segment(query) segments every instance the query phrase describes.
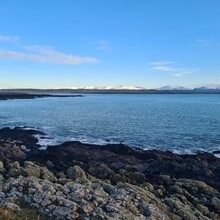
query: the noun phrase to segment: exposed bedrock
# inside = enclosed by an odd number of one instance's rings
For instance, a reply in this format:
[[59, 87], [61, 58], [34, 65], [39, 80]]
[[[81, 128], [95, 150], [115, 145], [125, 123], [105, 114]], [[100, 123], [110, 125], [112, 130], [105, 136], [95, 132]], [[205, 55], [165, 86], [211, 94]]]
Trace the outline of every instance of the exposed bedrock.
[[38, 209], [40, 214], [55, 219], [180, 219], [190, 220], [199, 219], [220, 219], [220, 159], [211, 154], [205, 153], [194, 155], [177, 155], [170, 152], [163, 152], [154, 150], [148, 151], [133, 148], [123, 145], [108, 145], [104, 146], [84, 144], [77, 142], [67, 142], [58, 146], [51, 146], [43, 151], [38, 149], [37, 139], [33, 135], [44, 135], [37, 131], [7, 128], [0, 130], [0, 150], [4, 153], [0, 155], [0, 184], [1, 188], [0, 197], [1, 206], [15, 212], [21, 209], [17, 201], [22, 200], [28, 205]]

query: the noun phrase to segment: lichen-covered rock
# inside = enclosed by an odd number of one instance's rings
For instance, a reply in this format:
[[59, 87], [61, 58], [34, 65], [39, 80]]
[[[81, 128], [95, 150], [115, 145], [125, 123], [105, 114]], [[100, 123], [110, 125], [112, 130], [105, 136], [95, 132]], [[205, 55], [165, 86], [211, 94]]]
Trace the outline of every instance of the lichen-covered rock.
[[210, 211], [209, 210], [208, 208], [201, 204], [198, 204], [196, 207], [197, 209], [205, 215], [208, 215]]
[[220, 213], [220, 199], [216, 197], [213, 197], [211, 201], [211, 205], [217, 210], [219, 210]]
[[48, 180], [51, 182], [56, 182], [57, 180], [57, 179], [54, 174], [47, 169], [48, 168], [42, 167], [40, 169], [40, 175], [41, 179]]
[[[78, 143], [68, 143], [59, 148], [49, 148], [48, 153], [31, 151], [29, 159], [37, 162], [25, 161], [19, 160], [20, 164], [17, 162], [12, 163], [4, 160], [4, 164], [0, 164], [0, 205], [12, 210], [19, 210], [19, 204], [16, 202], [21, 199], [31, 206], [36, 208], [42, 214], [47, 216], [51, 219], [81, 219], [90, 220], [107, 219], [111, 220], [118, 219], [147, 220], [213, 220], [220, 220], [220, 196], [218, 188], [213, 188], [201, 181], [189, 179], [184, 176], [191, 176], [196, 179], [204, 179], [204, 175], [211, 178], [219, 171], [218, 161], [212, 166], [208, 167], [210, 157], [205, 161], [196, 159], [186, 156], [193, 165], [189, 164], [193, 170], [184, 175], [186, 164], [185, 160], [179, 156], [175, 156], [168, 152], [164, 153], [154, 151], [149, 154], [118, 145], [110, 149], [108, 145], [102, 147], [85, 145]], [[17, 142], [11, 141], [7, 147], [17, 151], [23, 143], [17, 144]], [[0, 154], [2, 158], [11, 151], [2, 151]], [[174, 158], [174, 167], [167, 165]], [[54, 159], [56, 155], [62, 160], [57, 161]], [[212, 181], [207, 180], [214, 186], [218, 186]], [[3, 172], [1, 172], [1, 166], [3, 166]], [[56, 154], [61, 151], [63, 154]], [[81, 152], [81, 146], [84, 152]], [[39, 158], [35, 157], [39, 154]], [[20, 166], [24, 163], [24, 167]]]
[[72, 181], [74, 180], [65, 178], [61, 178], [57, 180], [58, 183], [63, 185], [70, 182], [74, 182]]
[[[35, 170], [40, 169], [40, 177], [36, 177], [32, 175], [21, 176], [14, 178], [4, 179], [3, 186], [4, 193], [0, 194], [0, 202], [5, 207], [13, 208], [12, 204], [16, 204], [16, 199], [21, 198], [28, 204], [38, 209], [40, 214], [46, 215], [52, 219], [107, 219], [114, 220], [112, 219], [159, 220], [175, 220], [188, 219], [193, 220], [197, 219], [201, 220], [216, 219], [220, 219], [218, 212], [219, 208], [219, 200], [220, 196], [218, 192], [211, 188], [203, 189], [207, 186], [198, 181], [182, 179], [170, 179], [166, 177], [159, 177], [159, 182], [162, 179], [167, 182], [168, 186], [164, 185], [153, 185], [146, 182], [141, 186], [136, 185], [124, 182], [119, 182], [115, 185], [111, 185], [111, 181], [97, 179], [93, 176], [86, 173], [78, 166], [70, 167], [67, 172], [68, 177], [72, 177], [72, 179], [66, 179], [62, 182], [51, 181], [50, 177], [56, 176], [46, 168], [37, 165], [31, 162], [26, 162], [24, 169], [17, 163], [10, 165], [9, 169], [20, 169], [24, 173], [26, 169]], [[47, 178], [42, 176], [43, 172]], [[163, 194], [159, 195], [160, 190]], [[202, 192], [201, 196], [198, 192]], [[111, 175], [107, 177], [111, 178]]]
[[2, 187], [4, 180], [3, 174], [2, 176], [0, 173], [0, 189]]
[[75, 165], [74, 167], [70, 167], [67, 171], [67, 175], [69, 179], [77, 180], [75, 179], [79, 178], [84, 179], [86, 178], [86, 174], [85, 173], [79, 166]]
[[22, 169], [19, 162], [17, 161], [14, 162], [10, 164], [9, 165], [9, 173], [8, 171], [9, 176], [13, 177], [17, 177], [22, 174]]
[[3, 169], [4, 171], [4, 164], [1, 160], [0, 162], [0, 173]]
[[91, 175], [103, 180], [106, 179], [111, 179], [112, 176], [115, 175], [114, 171], [113, 171], [108, 167], [104, 164], [96, 163], [91, 163], [88, 170], [88, 173], [91, 174]]
[[25, 161], [24, 164], [24, 175], [27, 176], [33, 176], [37, 178], [40, 178], [40, 172], [41, 168], [37, 165], [34, 163], [30, 161]]

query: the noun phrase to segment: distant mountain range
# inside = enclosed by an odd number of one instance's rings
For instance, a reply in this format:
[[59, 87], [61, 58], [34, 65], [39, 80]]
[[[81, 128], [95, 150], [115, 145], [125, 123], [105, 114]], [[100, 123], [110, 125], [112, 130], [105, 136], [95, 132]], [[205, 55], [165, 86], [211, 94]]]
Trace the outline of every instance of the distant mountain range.
[[0, 93], [9, 93], [30, 94], [220, 94], [220, 86], [205, 86], [193, 88], [188, 88], [181, 86], [172, 86], [169, 85], [154, 89], [148, 89], [143, 87], [137, 86], [121, 86], [113, 87], [109, 86], [107, 87], [103, 86], [97, 87], [92, 86], [80, 87], [73, 87], [49, 89], [0, 89]]
[[181, 86], [174, 86], [166, 85], [168, 86], [164, 86], [156, 89], [157, 90], [191, 90], [191, 89]]
[[181, 86], [173, 86], [167, 85], [169, 86], [165, 86], [155, 89], [158, 90], [202, 90], [200, 91], [209, 90], [220, 90], [220, 85], [214, 86], [206, 86], [191, 88], [189, 88]]
[[145, 90], [148, 89], [140, 86], [118, 86], [114, 87], [110, 86], [96, 86], [98, 87], [92, 86], [87, 86], [83, 87], [59, 87], [54, 89], [70, 89], [77, 90], [75, 89], [95, 90]]
[[206, 86], [191, 88], [189, 88], [181, 86], [175, 86], [167, 85], [165, 86], [153, 89], [149, 89], [144, 87], [138, 86], [118, 86], [114, 87], [110, 86], [96, 86], [98, 87], [93, 86], [77, 87], [59, 87], [54, 89], [62, 89], [81, 90], [117, 90], [154, 90], [165, 91], [170, 90], [168, 91], [175, 90], [179, 90], [183, 91], [192, 90], [220, 90], [220, 85], [216, 86]]
[[205, 87], [200, 87], [193, 89], [196, 90], [220, 90], [220, 86], [216, 87], [212, 87], [204, 86]]

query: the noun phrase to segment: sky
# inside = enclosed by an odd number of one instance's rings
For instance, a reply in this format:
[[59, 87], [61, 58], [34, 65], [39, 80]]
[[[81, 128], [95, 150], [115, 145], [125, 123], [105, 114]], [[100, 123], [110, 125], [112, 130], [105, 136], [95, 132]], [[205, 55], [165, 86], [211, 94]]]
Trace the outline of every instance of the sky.
[[220, 85], [220, 0], [214, 0], [77, 0], [39, 0], [35, 1], [25, 0], [0, 0], [0, 88], [56, 88], [98, 86], [107, 86], [111, 87], [124, 86], [138, 86], [146, 88], [157, 88], [167, 85], [177, 85], [191, 88], [206, 85]]

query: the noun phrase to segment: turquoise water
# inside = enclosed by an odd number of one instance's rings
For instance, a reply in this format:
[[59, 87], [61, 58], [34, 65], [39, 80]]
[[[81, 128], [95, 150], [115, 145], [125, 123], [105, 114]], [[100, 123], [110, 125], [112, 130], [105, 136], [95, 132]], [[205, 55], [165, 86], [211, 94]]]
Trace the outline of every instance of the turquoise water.
[[220, 95], [84, 95], [84, 97], [66, 98], [47, 98], [28, 100], [16, 100], [0, 101], [0, 127], [5, 127], [24, 126], [37, 128], [45, 132], [50, 139], [40, 139], [41, 145], [50, 144], [56, 144], [68, 140], [77, 140], [88, 143], [96, 143], [100, 144], [113, 143], [123, 143], [134, 147], [151, 148], [166, 150], [166, 149], [181, 153], [190, 153], [200, 151], [207, 151], [220, 150]]

